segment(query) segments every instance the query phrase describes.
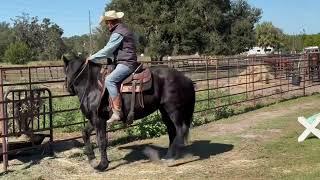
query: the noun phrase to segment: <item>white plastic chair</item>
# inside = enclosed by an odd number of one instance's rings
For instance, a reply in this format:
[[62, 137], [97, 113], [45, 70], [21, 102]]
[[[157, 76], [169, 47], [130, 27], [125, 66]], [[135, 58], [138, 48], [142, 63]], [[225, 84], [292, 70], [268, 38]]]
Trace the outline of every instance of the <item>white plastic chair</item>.
[[306, 129], [304, 131], [298, 138], [298, 142], [301, 142], [305, 140], [311, 133], [313, 134], [320, 139], [320, 130], [316, 128], [319, 125], [320, 121], [320, 113], [318, 114], [316, 114], [306, 119], [307, 118], [302, 117], [298, 117], [298, 122], [303, 125]]

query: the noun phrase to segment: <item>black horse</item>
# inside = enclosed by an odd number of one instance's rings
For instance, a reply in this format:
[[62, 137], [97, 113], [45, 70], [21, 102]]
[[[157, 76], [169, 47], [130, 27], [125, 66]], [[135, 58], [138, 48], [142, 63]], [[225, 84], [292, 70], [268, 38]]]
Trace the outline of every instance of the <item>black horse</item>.
[[[135, 104], [135, 112], [134, 119], [140, 119], [154, 112], [159, 109], [162, 115], [162, 119], [166, 126], [168, 131], [170, 144], [165, 158], [169, 159], [179, 155], [179, 148], [184, 145], [185, 141], [188, 136], [189, 130], [193, 115], [195, 103], [195, 92], [193, 82], [181, 73], [173, 69], [165, 67], [150, 68], [153, 80], [151, 89], [147, 91], [143, 92], [144, 108]], [[93, 165], [95, 169], [102, 171], [108, 168], [109, 163], [106, 151], [107, 144], [106, 131], [106, 121], [110, 115], [107, 110], [109, 97], [107, 91], [102, 95], [98, 81], [101, 77], [101, 65], [90, 62], [87, 64], [83, 60], [76, 58], [69, 60], [63, 56], [65, 73], [66, 73], [66, 87], [70, 93], [78, 96], [81, 103], [80, 107], [82, 112], [89, 121], [83, 132], [83, 138], [85, 145], [85, 152], [88, 157], [90, 162], [95, 159], [93, 148], [90, 142], [90, 135], [95, 128], [98, 145], [101, 155], [101, 162], [97, 165]], [[122, 94], [122, 108], [125, 118], [130, 110], [131, 94]]]

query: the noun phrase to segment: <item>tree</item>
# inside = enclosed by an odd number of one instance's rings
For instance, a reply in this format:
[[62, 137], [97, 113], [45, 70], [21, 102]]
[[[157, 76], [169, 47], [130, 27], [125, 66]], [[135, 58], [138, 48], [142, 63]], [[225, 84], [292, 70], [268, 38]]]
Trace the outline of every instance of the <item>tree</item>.
[[[86, 34], [84, 35], [79, 36], [65, 37], [63, 39], [64, 43], [66, 46], [66, 52], [71, 54], [87, 56], [90, 54], [90, 39], [88, 35]], [[95, 42], [97, 42], [96, 40]]]
[[250, 6], [247, 2], [246, 0], [240, 0], [236, 1], [232, 1], [231, 4], [231, 9], [226, 20], [227, 24], [226, 26], [230, 25], [230, 30], [229, 40], [225, 40], [228, 42], [228, 47], [229, 47], [226, 51], [228, 52], [224, 54], [238, 54], [245, 51], [245, 50], [254, 46], [256, 42], [255, 36], [254, 25], [258, 22], [261, 17], [261, 10]]
[[14, 64], [24, 64], [30, 61], [32, 56], [31, 52], [29, 48], [25, 43], [21, 42], [18, 42], [11, 44], [5, 52], [5, 54], [4, 58], [6, 62]]
[[225, 42], [223, 41], [226, 30], [229, 26], [227, 26], [225, 21], [226, 15], [230, 10], [231, 6], [229, 0], [213, 0], [215, 1], [201, 0], [197, 1], [191, 0], [187, 0], [179, 6], [177, 16], [177, 30], [176, 34], [177, 40], [175, 43], [179, 45], [180, 48], [178, 50], [179, 53], [188, 54], [199, 52], [201, 54], [223, 54], [225, 47]]
[[41, 32], [41, 43], [43, 46], [42, 53], [39, 54], [41, 55], [40, 59], [43, 59], [54, 60], [60, 57], [65, 52], [66, 48], [64, 43], [61, 37], [63, 33], [63, 30], [56, 24], [51, 22], [51, 20], [47, 18], [44, 18], [42, 22], [42, 23], [38, 25], [40, 26], [42, 31]]
[[[174, 1], [170, 0], [114, 0], [106, 6], [106, 10], [113, 9], [125, 12], [124, 21], [138, 34], [140, 43], [139, 47], [140, 51], [150, 55], [156, 60], [161, 60], [163, 56], [174, 54], [192, 54], [198, 52], [201, 54], [233, 54], [238, 53], [247, 47], [252, 46], [254, 39], [254, 25], [260, 18], [261, 10], [252, 7], [244, 0], [235, 1], [225, 0], [178, 0]], [[230, 45], [238, 46], [231, 50]]]
[[[133, 29], [139, 41], [139, 45], [138, 47], [139, 53], [144, 53], [145, 50], [147, 54], [152, 55], [152, 59], [161, 60], [163, 56], [171, 53], [172, 49], [172, 44], [171, 42], [173, 38], [172, 29], [172, 25], [174, 17], [173, 11], [174, 4], [179, 1], [167, 1], [139, 0], [134, 1], [130, 0], [114, 0], [109, 4], [107, 5], [106, 10], [111, 9], [115, 9], [119, 10], [126, 12], [125, 18], [124, 20], [129, 27]], [[147, 45], [147, 46], [141, 48], [141, 46]], [[141, 11], [137, 11], [138, 8]]]
[[31, 49], [32, 55], [34, 59], [41, 60], [51, 60], [59, 58], [64, 51], [65, 51], [65, 47], [61, 38], [63, 31], [58, 25], [52, 22], [48, 18], [44, 18], [40, 23], [38, 17], [32, 17], [30, 18], [28, 14], [23, 13], [22, 16], [17, 16], [13, 21], [13, 29], [15, 33], [16, 40], [25, 43]]
[[[93, 29], [92, 42], [92, 51], [91, 53], [95, 52], [99, 50], [105, 46], [108, 40], [109, 35], [110, 37], [110, 31], [105, 28], [99, 27], [94, 30]], [[86, 42], [89, 42], [89, 38], [88, 41]]]
[[0, 22], [0, 61], [3, 58], [5, 51], [10, 44], [13, 43], [14, 39], [13, 31], [12, 30], [9, 25], [9, 23], [4, 22]]
[[232, 28], [231, 26], [230, 43], [229, 50], [229, 54], [237, 54], [243, 52], [248, 48], [250, 48], [254, 46], [255, 44], [255, 33], [254, 35], [252, 24], [246, 20], [240, 20], [235, 22], [234, 22]]
[[312, 35], [305, 35], [304, 38], [304, 45], [305, 47], [310, 46], [319, 46], [320, 48], [320, 34], [314, 34]]
[[32, 55], [35, 56], [39, 53], [41, 52], [41, 35], [40, 31], [41, 31], [40, 27], [37, 25], [38, 21], [38, 17], [34, 17], [30, 18], [28, 14], [24, 13], [20, 16], [16, 16], [16, 17], [13, 21], [13, 28], [16, 40], [17, 41], [25, 43], [31, 50], [32, 51]]
[[261, 47], [266, 48], [269, 46], [279, 50], [280, 48], [284, 46], [284, 35], [281, 29], [277, 28], [270, 22], [264, 22], [262, 23], [257, 25], [256, 29], [256, 33], [257, 45]]
[[284, 42], [283, 40], [284, 45], [281, 49], [282, 52], [287, 53], [295, 53], [300, 52], [302, 51], [304, 46], [303, 43], [303, 35], [285, 35], [284, 38]]

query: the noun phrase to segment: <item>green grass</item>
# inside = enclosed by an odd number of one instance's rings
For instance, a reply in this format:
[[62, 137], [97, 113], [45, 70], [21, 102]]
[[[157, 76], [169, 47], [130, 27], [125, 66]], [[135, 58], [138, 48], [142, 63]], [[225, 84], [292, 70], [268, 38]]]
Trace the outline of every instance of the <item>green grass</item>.
[[[61, 127], [60, 131], [65, 132], [71, 132], [80, 131], [83, 129], [84, 125], [82, 122], [84, 121], [83, 116], [80, 110], [76, 110], [78, 111], [71, 111], [59, 113], [55, 113], [53, 116], [53, 125], [54, 127], [61, 126], [66, 126], [62, 128]], [[68, 109], [79, 108], [80, 106], [78, 99], [76, 96], [71, 97], [57, 98], [53, 99], [53, 111], [65, 110]], [[81, 124], [69, 126], [70, 124], [74, 124], [75, 123], [81, 123]]]
[[[297, 122], [297, 116], [303, 116], [308, 117], [320, 111], [317, 105], [309, 107], [303, 108], [297, 111], [293, 111], [288, 114], [260, 123], [259, 125], [249, 130], [251, 131], [262, 134], [268, 130], [272, 130], [277, 129], [283, 132], [282, 137], [274, 139], [258, 146], [259, 152], [254, 153], [255, 158], [260, 159], [264, 159], [266, 164], [260, 165], [261, 170], [266, 167], [263, 174], [266, 178], [277, 179], [318, 179], [320, 176], [320, 160], [319, 151], [320, 153], [319, 139], [312, 137], [301, 143], [296, 142], [298, 137], [303, 131], [304, 127]], [[309, 102], [320, 100], [320, 95], [310, 97], [306, 97], [293, 100], [277, 104], [267, 108], [262, 108], [265, 110], [270, 110], [282, 107], [288, 107]]]

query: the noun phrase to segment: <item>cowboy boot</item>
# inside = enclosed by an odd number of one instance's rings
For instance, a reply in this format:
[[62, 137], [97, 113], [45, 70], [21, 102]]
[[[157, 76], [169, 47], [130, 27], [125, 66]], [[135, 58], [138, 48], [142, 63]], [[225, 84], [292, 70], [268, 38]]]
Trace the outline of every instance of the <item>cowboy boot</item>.
[[120, 95], [119, 95], [113, 100], [112, 101], [113, 107], [112, 111], [113, 111], [112, 115], [108, 121], [107, 119], [107, 123], [112, 123], [116, 121], [120, 121], [123, 117], [123, 114], [121, 108], [122, 104], [122, 100]]

